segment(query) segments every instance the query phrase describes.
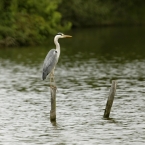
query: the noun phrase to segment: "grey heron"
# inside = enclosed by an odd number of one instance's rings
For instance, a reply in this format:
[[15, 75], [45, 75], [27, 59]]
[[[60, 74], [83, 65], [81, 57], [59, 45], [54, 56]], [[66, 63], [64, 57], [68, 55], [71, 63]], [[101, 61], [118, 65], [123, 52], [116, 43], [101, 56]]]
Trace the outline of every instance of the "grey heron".
[[[60, 44], [58, 43], [58, 39], [60, 38], [64, 38], [71, 37], [73, 36], [62, 34], [64, 33], [57, 33], [55, 37], [54, 38], [54, 42], [56, 46], [56, 49], [51, 49], [46, 56], [44, 61], [43, 68], [42, 79], [45, 80], [47, 76], [48, 74], [49, 76], [49, 74], [53, 76], [54, 74], [54, 70], [59, 58], [60, 54]], [[51, 79], [50, 80], [51, 82]]]

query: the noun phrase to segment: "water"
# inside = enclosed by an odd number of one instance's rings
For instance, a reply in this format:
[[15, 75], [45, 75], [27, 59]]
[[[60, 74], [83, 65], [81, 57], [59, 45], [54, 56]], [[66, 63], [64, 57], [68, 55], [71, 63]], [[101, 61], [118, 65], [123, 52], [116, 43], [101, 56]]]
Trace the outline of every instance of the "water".
[[[56, 73], [56, 81], [58, 89], [57, 94], [57, 124], [51, 124], [49, 120], [50, 103], [49, 80], [43, 81], [41, 79], [41, 73], [43, 60], [49, 49], [53, 47], [53, 37], [48, 41], [49, 45], [47, 47], [21, 48], [12, 48], [0, 49], [0, 105], [0, 145], [34, 145], [39, 144], [43, 145], [70, 144], [100, 144], [98, 145], [111, 144], [119, 145], [126, 144], [145, 144], [145, 128], [144, 124], [145, 120], [145, 63], [145, 40], [145, 28], [124, 28], [105, 28], [78, 30], [67, 33], [73, 35], [73, 38], [60, 40], [61, 46], [61, 57], [57, 66]], [[104, 110], [109, 92], [110, 86], [112, 80], [117, 80], [117, 90], [109, 120], [103, 119]]]

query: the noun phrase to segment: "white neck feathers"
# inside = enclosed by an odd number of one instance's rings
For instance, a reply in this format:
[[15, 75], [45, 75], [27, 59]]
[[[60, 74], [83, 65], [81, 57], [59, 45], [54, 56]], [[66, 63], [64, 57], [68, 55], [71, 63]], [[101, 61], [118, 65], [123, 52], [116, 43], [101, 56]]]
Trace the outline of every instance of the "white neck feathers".
[[56, 46], [56, 49], [58, 56], [59, 59], [60, 51], [60, 44], [58, 43], [58, 39], [61, 37], [58, 35], [56, 35], [54, 39], [54, 42]]

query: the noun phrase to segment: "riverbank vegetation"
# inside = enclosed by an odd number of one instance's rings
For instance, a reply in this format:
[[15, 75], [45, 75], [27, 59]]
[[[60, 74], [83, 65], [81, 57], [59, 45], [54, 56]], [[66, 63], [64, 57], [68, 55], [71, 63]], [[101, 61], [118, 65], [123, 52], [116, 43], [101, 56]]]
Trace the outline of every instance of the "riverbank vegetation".
[[17, 45], [33, 45], [40, 44], [46, 40], [49, 36], [58, 32], [59, 30], [64, 32], [72, 28], [77, 28], [103, 26], [128, 25], [145, 25], [145, 1], [141, 0], [133, 0], [135, 1], [130, 0], [126, 1], [127, 0], [118, 0], [120, 1], [112, 0], [105, 1], [103, 0], [94, 0], [90, 1], [76, 0], [44, 0], [35, 1], [33, 0], [0, 0], [0, 14], [1, 12], [0, 19], [1, 20], [0, 27], [0, 45], [10, 46]]

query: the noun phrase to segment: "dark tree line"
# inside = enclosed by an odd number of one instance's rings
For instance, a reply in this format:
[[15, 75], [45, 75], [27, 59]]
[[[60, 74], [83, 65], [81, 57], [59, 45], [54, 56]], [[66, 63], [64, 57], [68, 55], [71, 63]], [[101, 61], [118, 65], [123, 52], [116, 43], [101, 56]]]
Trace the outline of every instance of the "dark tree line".
[[96, 26], [101, 25], [99, 26], [106, 25], [132, 25], [145, 24], [145, 1], [143, 0], [90, 0], [73, 0], [65, 1], [67, 0], [62, 0], [62, 1], [59, 5], [59, 10], [61, 13], [63, 17], [62, 20], [66, 20], [72, 22], [73, 27], [81, 27]]

